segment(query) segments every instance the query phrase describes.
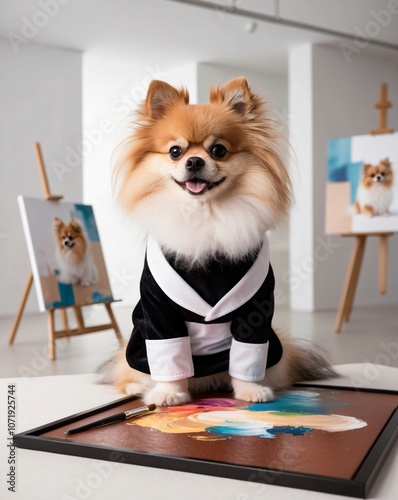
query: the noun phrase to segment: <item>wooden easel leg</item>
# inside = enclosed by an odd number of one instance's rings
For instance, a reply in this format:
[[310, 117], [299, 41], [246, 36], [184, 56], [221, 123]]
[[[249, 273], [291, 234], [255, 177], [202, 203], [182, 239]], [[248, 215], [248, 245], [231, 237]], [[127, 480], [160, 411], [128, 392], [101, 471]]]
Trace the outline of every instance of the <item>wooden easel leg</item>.
[[111, 307], [111, 303], [105, 303], [106, 308], [114, 330], [118, 341], [121, 348], [123, 346], [124, 342], [123, 343], [123, 338], [120, 331]]
[[366, 240], [366, 236], [356, 236], [354, 247], [352, 252], [344, 286], [343, 291], [338, 310], [335, 325], [335, 331], [340, 333], [344, 318], [349, 317], [355, 294], [357, 282], [359, 277]]
[[351, 313], [357, 287], [359, 277], [362, 264], [366, 241], [367, 236], [361, 236], [359, 242], [358, 249], [354, 265], [352, 280], [344, 314], [343, 319], [344, 322], [348, 322], [350, 318]]
[[25, 288], [23, 294], [14, 322], [8, 341], [9, 344], [13, 344], [23, 313], [27, 300], [33, 281], [33, 276], [32, 272], [30, 272]]
[[80, 306], [74, 306], [73, 308], [75, 312], [76, 320], [77, 318], [78, 327], [82, 332], [85, 328], [83, 316]]
[[380, 235], [379, 259], [379, 294], [385, 294], [387, 290], [387, 276], [388, 254], [388, 235]]
[[55, 311], [56, 310], [52, 309], [48, 311], [47, 310], [48, 322], [48, 340], [49, 358], [50, 360], [54, 360], [56, 356], [55, 345], [55, 328], [54, 315]]
[[68, 321], [67, 312], [66, 308], [61, 308], [60, 313], [61, 311], [61, 316], [62, 320], [63, 328], [65, 331], [68, 331], [69, 329]]

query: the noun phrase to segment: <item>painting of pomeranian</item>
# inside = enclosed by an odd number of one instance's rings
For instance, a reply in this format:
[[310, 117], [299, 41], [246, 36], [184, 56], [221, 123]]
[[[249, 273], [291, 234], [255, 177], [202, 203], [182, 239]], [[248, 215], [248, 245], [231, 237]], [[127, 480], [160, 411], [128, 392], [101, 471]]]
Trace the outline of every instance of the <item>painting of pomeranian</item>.
[[363, 165], [362, 175], [357, 193], [357, 198], [354, 207], [357, 214], [361, 213], [369, 217], [377, 216], [389, 215], [389, 208], [393, 199], [393, 191], [394, 177], [391, 163], [388, 158], [384, 158], [378, 165], [366, 164]]
[[74, 217], [66, 225], [61, 219], [56, 217], [53, 223], [53, 228], [56, 241], [56, 256], [59, 274], [58, 281], [65, 284], [88, 286], [99, 283], [98, 271], [92, 256], [90, 249], [90, 243], [81, 224]]

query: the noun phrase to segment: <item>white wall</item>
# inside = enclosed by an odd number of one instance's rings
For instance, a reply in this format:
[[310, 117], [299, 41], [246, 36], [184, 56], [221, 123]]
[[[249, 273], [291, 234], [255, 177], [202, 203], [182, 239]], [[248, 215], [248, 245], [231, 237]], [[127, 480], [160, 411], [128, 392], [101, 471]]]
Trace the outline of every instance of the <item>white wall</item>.
[[[81, 139], [81, 52], [48, 47], [29, 43], [20, 47], [19, 53], [15, 53], [7, 39], [0, 39], [0, 108], [1, 112], [0, 129], [0, 243], [1, 278], [0, 283], [0, 316], [15, 315], [30, 269], [28, 255], [16, 198], [19, 193], [28, 196], [44, 197], [33, 149], [33, 142], [41, 142], [51, 188], [53, 194], [63, 194], [68, 201], [80, 201], [82, 197], [81, 178], [82, 180], [81, 161], [76, 161], [72, 168], [68, 168], [63, 176], [60, 172], [65, 170], [59, 165], [65, 165], [66, 145], [76, 145]], [[27, 305], [27, 311], [38, 311], [38, 306], [34, 291]]]
[[[353, 243], [353, 238], [329, 237], [324, 236], [325, 188], [327, 165], [327, 142], [329, 138], [366, 134], [370, 129], [378, 126], [378, 113], [373, 106], [379, 100], [380, 84], [385, 81], [389, 86], [389, 98], [394, 106], [388, 117], [389, 126], [398, 131], [398, 115], [396, 111], [398, 104], [398, 61], [396, 57], [363, 52], [352, 54], [351, 63], [347, 61], [339, 47], [318, 46], [302, 46], [291, 52], [289, 65], [290, 111], [294, 116], [291, 139], [297, 155], [299, 178], [296, 184], [297, 204], [291, 218], [291, 246], [292, 264], [297, 267], [291, 289], [291, 304], [293, 308], [306, 310], [335, 309], [339, 301]], [[391, 238], [389, 261], [389, 280], [388, 293], [384, 296], [378, 295], [378, 240], [372, 236], [367, 243], [362, 273], [359, 281], [355, 305], [398, 304], [398, 247], [396, 237]], [[322, 241], [327, 247], [321, 255], [328, 257], [320, 262], [316, 257], [316, 249]], [[311, 272], [311, 264], [317, 268]], [[338, 247], [332, 249], [329, 243]]]
[[142, 269], [145, 246], [144, 236], [134, 224], [127, 213], [119, 206], [112, 188], [112, 171], [114, 162], [113, 153], [122, 140], [129, 135], [129, 128], [136, 107], [145, 98], [149, 82], [154, 79], [161, 79], [179, 87], [186, 86], [190, 92], [191, 102], [197, 102], [197, 73], [195, 64], [174, 68], [167, 68], [163, 66], [139, 66], [131, 59], [108, 59], [87, 53], [83, 57], [83, 134], [85, 147], [83, 157], [84, 164], [83, 187], [85, 203], [93, 204], [114, 298], [123, 299], [122, 305], [135, 305], [139, 298], [139, 282]]

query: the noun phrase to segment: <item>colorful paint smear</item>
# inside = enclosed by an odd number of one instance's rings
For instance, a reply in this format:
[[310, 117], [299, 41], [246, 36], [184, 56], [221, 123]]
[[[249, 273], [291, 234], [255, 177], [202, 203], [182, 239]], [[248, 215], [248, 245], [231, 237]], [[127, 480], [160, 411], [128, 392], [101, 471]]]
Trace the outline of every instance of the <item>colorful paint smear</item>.
[[[279, 394], [274, 401], [266, 403], [249, 403], [245, 405], [233, 399], [223, 398], [215, 398], [205, 399], [181, 406], [159, 408], [154, 412], [140, 419], [127, 423], [127, 425], [136, 425], [156, 429], [162, 432], [176, 434], [180, 433], [189, 434], [200, 440], [209, 440], [224, 439], [234, 436], [257, 436], [263, 438], [274, 438], [280, 434], [290, 434], [296, 436], [303, 436], [316, 429], [328, 432], [339, 432], [363, 428], [367, 423], [354, 417], [330, 413], [331, 407], [345, 405], [337, 402], [327, 403], [321, 401], [320, 394], [310, 391], [287, 391]], [[207, 435], [194, 436], [199, 433], [208, 433]]]

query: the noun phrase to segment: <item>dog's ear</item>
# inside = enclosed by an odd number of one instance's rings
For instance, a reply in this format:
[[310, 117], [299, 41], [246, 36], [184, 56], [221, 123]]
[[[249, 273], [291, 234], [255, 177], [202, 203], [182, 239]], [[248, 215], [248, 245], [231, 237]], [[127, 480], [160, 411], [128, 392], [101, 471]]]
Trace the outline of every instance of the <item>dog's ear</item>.
[[239, 77], [232, 80], [222, 87], [215, 87], [210, 90], [210, 103], [219, 103], [226, 102], [237, 114], [243, 115], [249, 111], [252, 107], [253, 96], [251, 93], [247, 80], [243, 77]]
[[157, 119], [163, 116], [168, 109], [174, 104], [179, 102], [185, 104], [189, 104], [189, 95], [187, 90], [185, 89], [178, 90], [165, 82], [158, 80], [153, 80], [148, 89], [146, 100], [146, 108], [148, 113], [152, 118]]
[[384, 158], [386, 159], [381, 160], [381, 162], [380, 163], [387, 168], [391, 169], [391, 163], [388, 157]]
[[366, 175], [367, 170], [373, 166], [370, 164], [363, 164], [363, 171]]
[[63, 221], [60, 218], [56, 217], [55, 216], [53, 223], [53, 228], [55, 232], [58, 232], [64, 225]]
[[74, 218], [70, 220], [69, 224], [72, 229], [76, 232], [81, 232], [81, 227], [79, 223], [76, 219], [75, 220]]

